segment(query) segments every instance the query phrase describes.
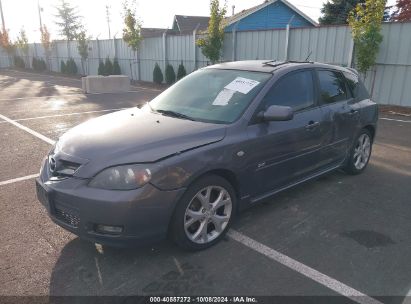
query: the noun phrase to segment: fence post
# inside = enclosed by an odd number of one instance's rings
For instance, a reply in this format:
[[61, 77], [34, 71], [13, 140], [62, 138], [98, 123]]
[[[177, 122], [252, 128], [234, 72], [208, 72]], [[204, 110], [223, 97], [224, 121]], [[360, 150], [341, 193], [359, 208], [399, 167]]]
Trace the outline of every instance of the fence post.
[[285, 53], [284, 58], [285, 56], [285, 61], [288, 61], [289, 57], [288, 55], [289, 51], [289, 46], [290, 30], [290, 26], [295, 16], [294, 14], [290, 19], [286, 27], [285, 47]]
[[193, 33], [193, 58], [194, 66], [193, 64], [194, 69], [193, 69], [194, 71], [197, 70], [197, 52], [196, 37], [198, 28], [200, 24], [198, 24], [194, 30]]
[[236, 61], [237, 51], [236, 53], [237, 37], [237, 27], [240, 21], [239, 21], [233, 26], [232, 35], [232, 61]]
[[352, 64], [354, 52], [354, 41], [351, 37], [350, 43], [348, 55], [348, 58], [347, 67], [352, 67]]
[[98, 59], [98, 63], [100, 63], [101, 59], [100, 56], [101, 58], [100, 49], [99, 40], [100, 39], [96, 38], [97, 52]]
[[290, 26], [291, 25], [287, 24], [286, 29], [285, 46], [285, 50], [284, 61], [287, 61], [288, 59], [289, 40]]
[[56, 41], [55, 45], [55, 49], [56, 57], [57, 65], [56, 69], [57, 67], [56, 71], [59, 72], [59, 71], [62, 72], [61, 69], [61, 67], [59, 57], [58, 48], [58, 44]]
[[163, 72], [164, 74], [166, 69], [167, 63], [167, 40], [166, 42], [167, 36], [166, 32], [167, 31], [163, 32], [162, 40], [163, 48], [163, 62], [164, 60], [163, 68]]
[[114, 52], [114, 58], [117, 58], [117, 45], [115, 35], [113, 38]]

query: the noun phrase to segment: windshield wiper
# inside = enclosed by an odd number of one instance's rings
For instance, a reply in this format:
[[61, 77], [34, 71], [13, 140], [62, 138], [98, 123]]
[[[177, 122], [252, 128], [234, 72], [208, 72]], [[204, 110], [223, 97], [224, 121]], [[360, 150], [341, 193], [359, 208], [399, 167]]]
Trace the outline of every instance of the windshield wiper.
[[195, 119], [191, 117], [184, 114], [169, 110], [154, 110], [157, 112], [167, 116], [171, 116], [173, 117], [185, 119], [189, 120], [196, 121]]

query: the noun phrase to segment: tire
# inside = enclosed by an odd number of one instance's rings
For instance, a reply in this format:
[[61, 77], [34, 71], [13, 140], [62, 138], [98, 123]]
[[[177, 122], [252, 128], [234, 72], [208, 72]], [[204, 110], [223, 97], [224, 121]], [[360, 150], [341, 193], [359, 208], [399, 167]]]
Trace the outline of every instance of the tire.
[[346, 163], [343, 169], [347, 174], [356, 175], [362, 173], [366, 168], [371, 157], [373, 140], [371, 133], [367, 129], [362, 129], [357, 136], [351, 149]]
[[171, 235], [175, 243], [184, 249], [193, 251], [206, 249], [212, 246], [221, 240], [228, 230], [234, 218], [237, 204], [236, 194], [232, 186], [228, 181], [221, 177], [216, 175], [208, 175], [201, 178], [190, 185], [186, 192], [178, 203], [174, 212], [171, 225]]

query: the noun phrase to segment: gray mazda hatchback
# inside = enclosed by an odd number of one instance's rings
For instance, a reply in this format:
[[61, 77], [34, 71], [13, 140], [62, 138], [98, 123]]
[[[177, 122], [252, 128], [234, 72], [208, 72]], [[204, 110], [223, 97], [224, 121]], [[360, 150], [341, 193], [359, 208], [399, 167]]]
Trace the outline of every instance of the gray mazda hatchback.
[[40, 175], [36, 182], [37, 196], [55, 223], [85, 239], [112, 246], [123, 246], [158, 240], [168, 235], [180, 246], [193, 250], [204, 249], [218, 242], [224, 235], [238, 212], [272, 196], [280, 191], [340, 168], [351, 174], [359, 174], [365, 169], [370, 158], [378, 116], [378, 107], [370, 98], [356, 71], [352, 69], [311, 62], [241, 61], [210, 66], [196, 71], [178, 82], [147, 104], [95, 118], [71, 129], [60, 138], [43, 162]]

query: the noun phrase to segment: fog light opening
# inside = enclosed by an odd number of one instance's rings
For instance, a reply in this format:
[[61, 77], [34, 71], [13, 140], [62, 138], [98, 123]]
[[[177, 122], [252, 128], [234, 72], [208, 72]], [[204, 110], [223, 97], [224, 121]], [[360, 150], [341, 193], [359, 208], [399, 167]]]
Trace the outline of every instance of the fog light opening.
[[123, 227], [121, 226], [114, 226], [99, 224], [98, 223], [95, 227], [96, 232], [104, 234], [108, 234], [117, 235], [122, 233], [123, 231]]

